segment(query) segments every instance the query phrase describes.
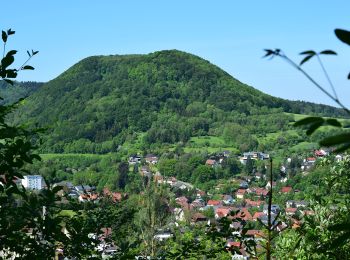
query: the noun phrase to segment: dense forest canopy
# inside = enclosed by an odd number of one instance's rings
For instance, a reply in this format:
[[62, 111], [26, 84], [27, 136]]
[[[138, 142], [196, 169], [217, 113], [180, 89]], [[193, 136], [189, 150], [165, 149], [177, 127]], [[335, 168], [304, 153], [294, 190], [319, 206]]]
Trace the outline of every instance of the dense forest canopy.
[[[342, 110], [329, 106], [299, 101], [290, 101], [270, 96], [240, 82], [213, 64], [196, 56], [175, 50], [157, 52], [146, 55], [122, 55], [89, 57], [79, 62], [56, 78], [41, 87], [27, 99], [16, 113], [14, 122], [28, 122], [35, 125], [48, 127], [48, 137], [42, 148], [44, 152], [84, 152], [103, 153], [114, 151], [133, 133], [145, 133], [144, 140], [145, 144], [186, 142], [193, 136], [211, 135], [227, 137], [238, 148], [244, 144], [243, 150], [256, 148], [257, 142], [249, 135], [274, 132], [286, 129], [293, 118], [284, 112], [340, 117], [346, 116]], [[244, 143], [234, 137], [239, 133], [244, 139]]]
[[43, 84], [44, 83], [34, 82], [15, 82], [13, 86], [9, 84], [4, 81], [0, 81], [0, 97], [4, 100], [0, 100], [0, 104], [2, 105], [6, 105], [11, 104], [17, 101], [21, 98], [24, 98], [29, 96], [39, 89]]

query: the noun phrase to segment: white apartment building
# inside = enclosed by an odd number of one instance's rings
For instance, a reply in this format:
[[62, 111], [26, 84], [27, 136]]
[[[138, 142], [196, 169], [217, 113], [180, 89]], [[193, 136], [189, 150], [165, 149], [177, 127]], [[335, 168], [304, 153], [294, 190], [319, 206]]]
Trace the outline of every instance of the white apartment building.
[[22, 180], [22, 184], [26, 189], [39, 190], [43, 189], [44, 185], [45, 185], [43, 177], [39, 175], [26, 175]]

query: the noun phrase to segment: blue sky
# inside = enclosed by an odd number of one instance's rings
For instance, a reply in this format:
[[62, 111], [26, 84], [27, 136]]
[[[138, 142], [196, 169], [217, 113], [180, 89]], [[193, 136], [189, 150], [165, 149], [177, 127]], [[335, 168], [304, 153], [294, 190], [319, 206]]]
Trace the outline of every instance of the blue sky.
[[[268, 60], [262, 59], [264, 48], [281, 48], [293, 59], [300, 61], [299, 52], [310, 49], [317, 50], [332, 49], [338, 52], [338, 57], [324, 57], [325, 65], [343, 102], [350, 108], [350, 81], [345, 79], [350, 69], [349, 62], [350, 48], [337, 40], [332, 31], [336, 28], [350, 29], [350, 1], [304, 1], [300, 0], [286, 1], [239, 1], [179, 0], [173, 1], [157, 0], [130, 0], [126, 1], [110, 0], [65, 0], [33, 1], [18, 1], [14, 5], [10, 0], [0, 4], [2, 11], [0, 22], [2, 30], [11, 28], [17, 32], [9, 41], [8, 46], [20, 51], [17, 56], [18, 62], [26, 59], [26, 49], [40, 50], [39, 54], [31, 63], [37, 70], [20, 73], [19, 80], [49, 81], [83, 58], [93, 55], [128, 54], [133, 53], [147, 53], [167, 49], [177, 49], [198, 55], [217, 65], [241, 81], [271, 95], [294, 100], [304, 100], [335, 105], [300, 74], [281, 60]], [[328, 87], [321, 70], [315, 60], [304, 66], [321, 84]]]

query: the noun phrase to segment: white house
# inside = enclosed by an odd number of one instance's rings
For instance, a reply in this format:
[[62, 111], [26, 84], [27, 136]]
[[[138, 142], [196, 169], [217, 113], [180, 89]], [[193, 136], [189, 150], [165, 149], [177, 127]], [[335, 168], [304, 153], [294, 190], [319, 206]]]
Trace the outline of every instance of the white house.
[[22, 180], [22, 186], [23, 184], [24, 188], [34, 190], [40, 190], [44, 188], [45, 184], [43, 177], [39, 175], [26, 175]]

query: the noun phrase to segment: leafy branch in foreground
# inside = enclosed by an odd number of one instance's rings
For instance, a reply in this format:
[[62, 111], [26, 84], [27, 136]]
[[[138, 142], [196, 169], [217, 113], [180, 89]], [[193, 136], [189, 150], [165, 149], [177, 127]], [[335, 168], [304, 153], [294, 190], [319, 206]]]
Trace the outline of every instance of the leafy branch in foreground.
[[[317, 217], [315, 223], [311, 217], [302, 230], [306, 232], [300, 238], [294, 249], [300, 245], [301, 238], [309, 239], [309, 241], [318, 241], [311, 252], [316, 254], [319, 252], [327, 255], [327, 259], [331, 258], [338, 259], [348, 259], [348, 256], [341, 255], [341, 249], [347, 246], [350, 239], [350, 230], [349, 228], [350, 220], [348, 212], [349, 208], [349, 197], [344, 198], [345, 211], [344, 216], [336, 218], [334, 223], [329, 223], [321, 227], [321, 234], [328, 238], [324, 241], [320, 240], [317, 224], [321, 222]], [[264, 57], [280, 57], [302, 73], [307, 78], [318, 88], [341, 107], [350, 116], [350, 110], [343, 105], [339, 99], [335, 89], [321, 60], [319, 55], [336, 55], [335, 51], [329, 50], [322, 51], [318, 53], [311, 50], [300, 53], [302, 55], [306, 55], [298, 65], [287, 56], [279, 49], [265, 49], [266, 53]], [[316, 56], [321, 67], [332, 89], [333, 94], [328, 91], [324, 87], [319, 84], [301, 67], [307, 61]], [[348, 163], [348, 157], [343, 160], [343, 166], [338, 168], [336, 167], [331, 168], [331, 175], [336, 177], [328, 183], [338, 186], [338, 194], [348, 196], [349, 187], [345, 187], [343, 191], [339, 190], [339, 186], [343, 185], [348, 183], [349, 167], [345, 164]], [[328, 125], [341, 127], [340, 122], [335, 119], [326, 119], [319, 117], [308, 117], [296, 122], [295, 126], [308, 126], [307, 135], [312, 134], [315, 130], [324, 125]], [[350, 149], [350, 132], [346, 131], [339, 134], [328, 137], [320, 141], [320, 145], [325, 146], [337, 146], [336, 152], [344, 151]], [[335, 33], [338, 39], [346, 44], [350, 45], [350, 31], [340, 29], [336, 29]], [[322, 209], [327, 214], [332, 213], [324, 218], [327, 222], [334, 214], [334, 204], [332, 210]], [[316, 217], [321, 216], [322, 210], [318, 210]], [[337, 179], [337, 177], [344, 177], [345, 174], [345, 179]], [[345, 255], [348, 255], [348, 248], [346, 248]], [[350, 74], [346, 77], [350, 80]], [[336, 248], [336, 254], [334, 251]], [[329, 236], [336, 235], [333, 237]]]
[[11, 50], [6, 53], [6, 46], [8, 39], [9, 36], [15, 34], [15, 32], [10, 29], [6, 30], [8, 31], [2, 31], [3, 51], [3, 56], [1, 60], [0, 69], [0, 78], [12, 85], [13, 85], [13, 79], [17, 77], [18, 72], [22, 70], [34, 70], [34, 67], [30, 66], [31, 65], [26, 65], [32, 57], [36, 55], [39, 51], [34, 51], [32, 50], [31, 52], [27, 51], [28, 56], [29, 56], [27, 60], [17, 69], [13, 68], [9, 68], [13, 63], [15, 59], [14, 57], [17, 52], [16, 50]]
[[[12, 112], [17, 106], [17, 105], [20, 100], [16, 103], [11, 105], [0, 105], [0, 170], [1, 174], [0, 181], [0, 192], [4, 192], [8, 195], [14, 193], [25, 195], [25, 193], [19, 189], [15, 182], [17, 178], [22, 179], [25, 172], [23, 166], [27, 163], [33, 163], [34, 159], [40, 160], [39, 156], [32, 151], [36, 148], [32, 142], [33, 138], [37, 135], [39, 131], [30, 131], [20, 126], [10, 126], [5, 120], [8, 114]], [[38, 51], [32, 51], [27, 60], [19, 69], [9, 69], [9, 67], [14, 61], [14, 57], [17, 52], [16, 50], [11, 50], [6, 53], [6, 45], [8, 41], [8, 37], [16, 33], [9, 28], [7, 31], [2, 31], [3, 51], [3, 58], [1, 59], [0, 70], [0, 78], [1, 79], [13, 85], [12, 79], [16, 78], [18, 71], [28, 69], [34, 69], [33, 67], [25, 65], [32, 57], [38, 53]]]
[[[337, 55], [337, 53], [331, 50], [324, 50], [320, 52], [316, 52], [312, 50], [304, 51], [299, 54], [304, 56], [304, 57], [299, 64], [290, 59], [282, 50], [278, 49], [265, 49], [265, 53], [264, 58], [267, 57], [273, 58], [276, 57], [280, 57], [293, 67], [299, 71], [309, 80], [320, 90], [343, 109], [350, 116], [350, 110], [342, 103], [338, 97], [336, 90], [324, 66], [320, 57], [322, 55]], [[298, 121], [293, 125], [298, 126], [305, 126], [308, 128], [306, 132], [307, 135], [310, 135], [317, 130], [320, 126], [328, 125], [338, 127], [342, 127], [342, 124], [338, 120], [334, 119], [325, 119], [321, 117], [308, 117]], [[305, 71], [302, 67], [303, 64], [311, 60], [312, 57], [316, 57], [329, 84], [331, 88], [333, 93], [329, 92], [325, 87], [320, 84]], [[350, 148], [350, 133], [341, 133], [321, 140], [320, 145], [327, 146], [337, 146], [336, 152], [344, 151]], [[345, 30], [339, 29], [335, 29], [335, 33], [338, 39], [343, 42], [350, 45], [350, 32]], [[350, 73], [347, 78], [350, 79]]]

